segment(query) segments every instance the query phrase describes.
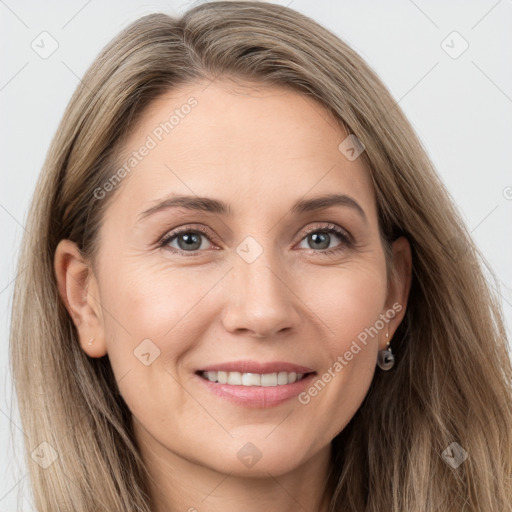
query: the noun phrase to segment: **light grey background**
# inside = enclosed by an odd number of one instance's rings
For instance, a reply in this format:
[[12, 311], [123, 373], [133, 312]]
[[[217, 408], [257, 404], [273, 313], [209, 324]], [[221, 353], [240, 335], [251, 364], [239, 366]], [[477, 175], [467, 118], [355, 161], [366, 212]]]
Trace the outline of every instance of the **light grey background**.
[[[501, 296], [509, 333], [512, 325], [512, 174], [511, 170], [512, 154], [512, 0], [444, 1], [408, 0], [369, 1], [287, 0], [279, 2], [312, 17], [332, 30], [359, 52], [382, 78], [411, 122], [464, 216], [473, 236], [502, 283]], [[11, 411], [11, 382], [8, 364], [8, 330], [17, 255], [29, 202], [47, 150], [64, 110], [80, 78], [103, 46], [126, 25], [145, 14], [161, 11], [176, 15], [195, 3], [182, 1], [155, 2], [80, 0], [47, 2], [0, 0], [1, 73], [0, 78], [1, 143], [0, 230], [1, 235], [0, 312], [2, 319], [0, 341], [0, 512], [15, 511], [17, 502], [23, 512], [32, 510], [27, 473], [21, 450], [23, 435], [15, 406]], [[52, 40], [43, 31], [47, 31], [58, 44], [57, 50], [45, 60], [32, 48], [32, 44], [42, 52], [51, 49]], [[15, 440], [9, 439], [11, 426], [16, 434]], [[469, 48], [459, 55], [467, 43]]]

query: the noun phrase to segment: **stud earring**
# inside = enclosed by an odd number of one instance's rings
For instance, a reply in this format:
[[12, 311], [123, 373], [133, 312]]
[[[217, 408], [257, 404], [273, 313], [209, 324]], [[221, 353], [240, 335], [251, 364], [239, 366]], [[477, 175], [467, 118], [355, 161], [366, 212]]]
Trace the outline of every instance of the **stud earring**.
[[389, 333], [386, 333], [387, 345], [386, 349], [380, 350], [378, 354], [377, 364], [381, 370], [386, 371], [390, 370], [394, 365], [395, 361], [395, 357], [391, 350], [389, 337]]
[[88, 343], [89, 346], [92, 345], [93, 342], [95, 338], [91, 338]]

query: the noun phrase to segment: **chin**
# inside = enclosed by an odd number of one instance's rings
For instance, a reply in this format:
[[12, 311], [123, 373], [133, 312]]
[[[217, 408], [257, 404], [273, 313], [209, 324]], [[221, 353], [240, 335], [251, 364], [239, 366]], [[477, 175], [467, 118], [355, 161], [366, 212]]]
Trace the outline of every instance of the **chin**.
[[307, 444], [301, 441], [290, 442], [290, 436], [285, 439], [276, 437], [273, 441], [269, 440], [272, 435], [267, 431], [258, 438], [252, 436], [252, 441], [248, 438], [233, 440], [230, 447], [226, 447], [220, 452], [213, 453], [205, 465], [216, 471], [234, 476], [261, 478], [268, 478], [269, 474], [276, 477], [292, 471], [306, 463], [317, 452], [306, 451], [303, 447], [311, 445], [311, 441]]

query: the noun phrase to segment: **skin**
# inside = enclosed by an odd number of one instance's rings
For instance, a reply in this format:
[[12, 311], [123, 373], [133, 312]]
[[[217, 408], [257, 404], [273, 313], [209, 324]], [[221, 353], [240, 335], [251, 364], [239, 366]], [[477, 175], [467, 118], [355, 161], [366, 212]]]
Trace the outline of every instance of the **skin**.
[[[100, 250], [95, 263], [82, 259], [74, 243], [62, 240], [54, 257], [59, 290], [78, 329], [82, 349], [91, 357], [109, 357], [121, 394], [132, 412], [136, 438], [151, 473], [154, 510], [257, 511], [327, 510], [327, 500], [322, 498], [328, 469], [331, 440], [346, 426], [364, 400], [376, 369], [377, 351], [386, 347], [386, 331], [391, 339], [405, 312], [411, 277], [411, 255], [408, 241], [402, 237], [393, 243], [393, 258], [400, 279], [387, 287], [385, 258], [380, 239], [373, 184], [361, 157], [351, 162], [337, 148], [347, 135], [320, 104], [287, 88], [235, 86], [225, 78], [209, 84], [195, 83], [176, 89], [155, 101], [133, 129], [124, 147], [126, 156], [141, 147], [157, 125], [193, 96], [199, 103], [122, 181], [106, 212], [100, 232]], [[215, 363], [245, 359], [264, 362], [280, 360], [310, 367], [322, 376], [365, 328], [369, 328], [396, 302], [404, 306], [307, 405], [300, 403], [296, 397], [272, 408], [247, 408], [211, 394], [195, 374], [196, 369]], [[234, 211], [234, 216], [179, 209], [164, 210], [138, 222], [138, 215], [172, 193], [206, 196], [226, 201]], [[291, 214], [294, 201], [335, 192], [352, 196], [365, 211], [366, 221], [352, 208], [337, 205], [323, 210]], [[178, 254], [180, 237], [160, 248], [157, 240], [179, 227], [205, 227], [211, 235], [199, 235], [202, 245], [186, 255]], [[325, 228], [328, 222], [347, 230], [356, 241], [351, 247], [334, 233], [320, 249], [304, 231], [310, 227]], [[133, 355], [143, 339], [151, 339], [161, 353], [148, 367]], [[250, 264], [235, 251], [248, 235], [258, 242], [263, 252]], [[258, 448], [261, 459], [249, 468], [236, 455], [248, 441]], [[341, 249], [328, 256], [323, 247]]]

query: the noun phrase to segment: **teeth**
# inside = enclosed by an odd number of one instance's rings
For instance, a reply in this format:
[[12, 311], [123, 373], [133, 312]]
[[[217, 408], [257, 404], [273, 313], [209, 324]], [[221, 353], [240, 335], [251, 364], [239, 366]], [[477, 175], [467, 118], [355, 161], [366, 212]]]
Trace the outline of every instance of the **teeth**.
[[277, 373], [272, 373], [270, 374], [262, 374], [261, 377], [261, 386], [265, 386], [268, 387], [273, 386], [277, 386], [278, 384], [278, 380]]
[[231, 385], [241, 385], [242, 383], [242, 374], [238, 372], [229, 372], [228, 374], [228, 378], [227, 383]]
[[261, 384], [261, 375], [259, 374], [247, 373], [243, 373], [241, 379], [241, 381], [242, 385], [247, 386], [260, 386]]
[[217, 382], [221, 384], [225, 384], [247, 386], [258, 386], [269, 387], [289, 384], [301, 380], [305, 374], [298, 374], [294, 372], [282, 372], [266, 374], [244, 373], [236, 372], [214, 371], [209, 371], [207, 372], [202, 372], [201, 375], [208, 380], [212, 382]]

